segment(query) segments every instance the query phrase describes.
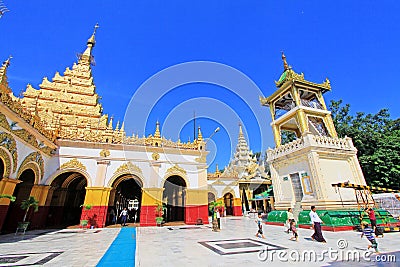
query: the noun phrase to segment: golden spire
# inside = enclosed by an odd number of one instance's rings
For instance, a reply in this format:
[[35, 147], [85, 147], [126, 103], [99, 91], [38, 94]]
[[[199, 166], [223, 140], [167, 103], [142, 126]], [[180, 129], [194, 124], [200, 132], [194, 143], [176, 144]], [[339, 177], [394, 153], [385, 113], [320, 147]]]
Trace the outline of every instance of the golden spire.
[[239, 123], [239, 137], [242, 137], [243, 135], [242, 125], [243, 124]]
[[216, 169], [215, 174], [217, 175], [221, 174], [219, 170], [219, 167], [217, 163], [216, 165]]
[[12, 58], [11, 54], [7, 59], [8, 60], [5, 60], [0, 68], [0, 83], [2, 90], [6, 90], [8, 93], [11, 92], [11, 91], [8, 86], [7, 71], [8, 68], [10, 64], [10, 59]]
[[157, 120], [156, 125], [156, 129], [154, 135], [155, 138], [161, 138], [160, 129], [159, 128], [160, 124]]
[[202, 135], [200, 125], [198, 128], [198, 135], [197, 140], [198, 142], [202, 142], [203, 140], [203, 136]]
[[124, 132], [124, 122], [123, 120], [120, 130], [122, 132]]
[[95, 36], [97, 28], [99, 28], [98, 22], [94, 28], [93, 34], [91, 36], [88, 40], [87, 43], [87, 47], [83, 54], [80, 57], [80, 61], [83, 60], [90, 64], [90, 62], [91, 64], [93, 59], [92, 56], [92, 50], [95, 45], [96, 41], [95, 40]]
[[289, 66], [286, 60], [286, 55], [285, 57], [283, 50], [282, 53], [282, 58], [284, 66], [284, 69], [285, 71], [289, 69]]
[[109, 130], [113, 130], [113, 117], [111, 117], [110, 120], [109, 124], [107, 129]]
[[119, 131], [117, 130], [119, 130], [119, 126], [120, 122], [118, 119], [117, 124], [115, 130]]

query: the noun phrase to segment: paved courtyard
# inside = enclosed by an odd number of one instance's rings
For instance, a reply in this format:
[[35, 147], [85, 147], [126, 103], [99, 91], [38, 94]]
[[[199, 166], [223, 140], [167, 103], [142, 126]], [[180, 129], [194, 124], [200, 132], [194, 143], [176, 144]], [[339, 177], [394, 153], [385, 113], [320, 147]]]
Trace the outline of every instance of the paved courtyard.
[[[283, 227], [263, 225], [266, 239], [258, 238], [254, 236], [257, 229], [254, 219], [241, 217], [228, 217], [221, 220], [222, 228], [221, 232], [212, 232], [210, 226], [201, 226], [145, 227], [136, 229], [136, 236], [130, 233], [132, 242], [136, 242], [135, 266], [240, 266], [245, 264], [252, 266], [285, 266], [296, 260], [298, 266], [343, 266], [349, 262], [338, 262], [334, 259], [356, 259], [352, 265], [361, 266], [398, 266], [400, 259], [400, 233], [387, 233], [384, 238], [378, 238], [379, 248], [381, 252], [378, 259], [374, 253], [370, 258], [367, 252], [368, 240], [360, 238], [360, 233], [354, 232], [343, 232], [337, 233], [323, 232], [328, 243], [324, 244], [311, 241], [312, 230], [304, 229], [299, 229], [299, 242], [289, 240], [290, 234], [283, 233]], [[96, 266], [105, 254], [120, 232], [120, 228], [107, 228], [103, 229], [83, 230], [77, 229], [29, 231], [25, 236], [4, 235], [0, 237], [0, 266]], [[114, 243], [111, 247], [117, 248], [116, 259], [121, 255], [135, 252], [123, 247], [118, 251], [118, 243]], [[393, 261], [392, 254], [397, 258], [397, 262], [386, 263], [375, 262], [380, 259]], [[130, 266], [125, 264], [109, 263], [101, 265], [104, 266]]]

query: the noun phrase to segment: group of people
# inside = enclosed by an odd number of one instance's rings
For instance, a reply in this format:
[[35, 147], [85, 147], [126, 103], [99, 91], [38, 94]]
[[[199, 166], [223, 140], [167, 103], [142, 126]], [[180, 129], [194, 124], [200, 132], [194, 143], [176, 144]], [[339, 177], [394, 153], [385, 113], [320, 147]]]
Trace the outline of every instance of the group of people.
[[[375, 249], [376, 253], [379, 253], [378, 248], [378, 244], [376, 241], [375, 236], [383, 235], [378, 229], [376, 223], [376, 219], [375, 214], [372, 208], [366, 208], [365, 211], [368, 215], [371, 222], [371, 225], [366, 221], [362, 221], [362, 230], [361, 239], [364, 235], [371, 244], [367, 247]], [[318, 242], [327, 243], [323, 236], [322, 231], [321, 224], [324, 223], [317, 213], [315, 206], [311, 206], [311, 210], [309, 214], [311, 222], [311, 228], [315, 231], [311, 237], [312, 240]], [[285, 232], [287, 233], [292, 232], [293, 236], [289, 239], [298, 241], [298, 233], [296, 228], [296, 224], [293, 213], [292, 208], [288, 208], [287, 213], [287, 220], [285, 226]], [[257, 237], [262, 236], [260, 237], [265, 238], [262, 227], [262, 222], [261, 213], [259, 213], [256, 221], [258, 228], [256, 235]]]

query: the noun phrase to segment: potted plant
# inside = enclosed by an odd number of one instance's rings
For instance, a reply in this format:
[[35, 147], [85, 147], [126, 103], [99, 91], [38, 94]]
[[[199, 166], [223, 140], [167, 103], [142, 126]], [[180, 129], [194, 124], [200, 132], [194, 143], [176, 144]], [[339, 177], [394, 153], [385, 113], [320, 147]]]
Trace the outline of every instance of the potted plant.
[[29, 198], [21, 202], [21, 209], [25, 210], [25, 213], [22, 222], [18, 222], [17, 233], [19, 230], [23, 230], [24, 234], [30, 223], [26, 221], [28, 213], [31, 207], [34, 209], [34, 212], [37, 212], [39, 207], [39, 201], [34, 198], [33, 196], [29, 196]]
[[162, 226], [162, 224], [164, 220], [163, 215], [164, 215], [164, 211], [166, 210], [165, 204], [156, 203], [157, 207], [156, 208], [156, 225], [158, 226]]
[[6, 198], [10, 199], [11, 202], [14, 202], [16, 199], [16, 197], [11, 195], [4, 194], [0, 194], [0, 200], [2, 198]]

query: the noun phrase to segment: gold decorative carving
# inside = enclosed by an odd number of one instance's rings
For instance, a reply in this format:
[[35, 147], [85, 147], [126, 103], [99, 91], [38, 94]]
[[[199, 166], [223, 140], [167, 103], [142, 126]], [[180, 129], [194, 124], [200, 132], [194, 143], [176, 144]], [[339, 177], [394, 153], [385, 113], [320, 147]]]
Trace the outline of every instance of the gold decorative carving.
[[5, 129], [7, 130], [11, 130], [11, 128], [7, 120], [5, 115], [1, 113], [0, 114], [0, 126]]
[[[30, 169], [35, 173], [35, 178], [36, 176], [37, 180], [42, 179], [44, 174], [44, 161], [40, 153], [38, 152], [33, 152], [26, 156], [25, 158], [21, 164], [18, 170], [17, 177], [21, 177], [20, 176], [25, 170]], [[39, 169], [36, 167], [39, 166]]]
[[223, 186], [227, 185], [219, 179], [217, 180], [216, 181], [211, 184], [213, 185], [225, 185]]
[[78, 160], [75, 158], [65, 163], [60, 166], [60, 169], [70, 169], [68, 168], [75, 169], [80, 169], [86, 171], [86, 166]]
[[6, 153], [5, 149], [0, 148], [0, 159], [2, 159], [4, 164], [4, 170], [3, 177], [9, 177], [11, 173], [11, 161], [8, 154]]
[[128, 162], [123, 164], [119, 167], [117, 169], [115, 172], [116, 173], [122, 173], [120, 174], [127, 173], [132, 173], [133, 171], [135, 172], [142, 173], [142, 172], [141, 168], [134, 164], [130, 162]]
[[13, 130], [12, 133], [14, 134], [29, 144], [30, 144], [36, 148], [39, 148], [38, 142], [37, 142], [36, 138], [27, 131], [28, 130], [22, 129], [16, 129], [18, 130]]
[[183, 175], [186, 175], [186, 171], [183, 168], [179, 167], [176, 163], [175, 165], [167, 169], [167, 173], [179, 173]]
[[104, 149], [100, 151], [100, 156], [102, 157], [106, 157], [110, 156], [110, 151], [106, 149]]
[[152, 154], [152, 156], [153, 160], [157, 161], [160, 157], [159, 153], [155, 152]]
[[9, 151], [12, 157], [13, 163], [13, 168], [12, 172], [14, 173], [16, 171], [17, 165], [18, 154], [16, 144], [16, 142], [12, 135], [4, 132], [0, 132], [0, 145]]
[[50, 131], [46, 129], [43, 122], [37, 114], [31, 112], [26, 108], [23, 107], [19, 98], [15, 97], [11, 94], [6, 94], [2, 93], [0, 97], [0, 101], [20, 117], [28, 123], [39, 132], [51, 141], [54, 142], [56, 138], [56, 135], [54, 131]]

